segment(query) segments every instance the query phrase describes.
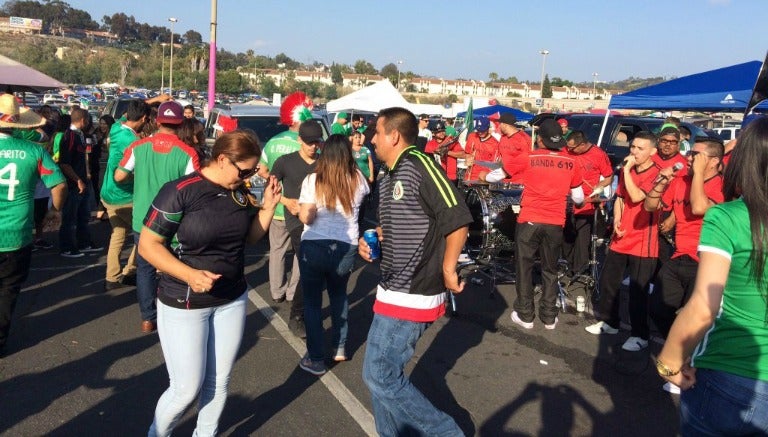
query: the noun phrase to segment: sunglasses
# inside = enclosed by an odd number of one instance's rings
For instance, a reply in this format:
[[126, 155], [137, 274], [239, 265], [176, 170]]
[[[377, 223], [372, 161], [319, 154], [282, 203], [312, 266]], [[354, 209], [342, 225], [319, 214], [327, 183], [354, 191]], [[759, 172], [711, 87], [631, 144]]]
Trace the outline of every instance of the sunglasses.
[[257, 164], [255, 168], [249, 169], [243, 169], [238, 166], [232, 158], [228, 158], [231, 163], [238, 171], [238, 178], [243, 180], [251, 178], [259, 170], [260, 166]]
[[704, 155], [704, 156], [711, 157], [711, 156], [702, 152], [691, 150], [690, 150], [686, 152], [686, 156], [689, 157], [694, 157], [700, 153]]

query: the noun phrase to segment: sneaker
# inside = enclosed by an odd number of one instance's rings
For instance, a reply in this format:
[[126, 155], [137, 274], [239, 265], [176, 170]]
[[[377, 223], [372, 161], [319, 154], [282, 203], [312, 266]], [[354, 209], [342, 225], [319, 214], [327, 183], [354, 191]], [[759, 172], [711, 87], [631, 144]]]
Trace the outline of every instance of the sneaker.
[[634, 336], [630, 336], [623, 345], [622, 349], [626, 351], [636, 352], [645, 349], [648, 345], [648, 341]]
[[558, 322], [558, 319], [557, 316], [552, 324], [546, 324], [544, 325], [545, 329], [549, 330], [553, 330], [555, 329]]
[[289, 321], [288, 326], [293, 334], [302, 339], [306, 339], [306, 330], [305, 325], [303, 319], [295, 318], [291, 318]]
[[133, 274], [123, 275], [121, 276], [119, 281], [122, 285], [129, 286], [135, 286], [136, 284], [136, 275], [134, 272]]
[[276, 298], [273, 297], [272, 299], [273, 303], [278, 304], [279, 304], [285, 301], [287, 297], [283, 296], [282, 297]]
[[299, 367], [304, 370], [316, 376], [320, 376], [326, 373], [327, 369], [325, 365], [322, 361], [315, 361], [311, 360], [308, 356], [306, 356], [300, 360]]
[[669, 382], [667, 382], [662, 386], [663, 390], [672, 394], [680, 395], [681, 391], [680, 387], [676, 385]]
[[525, 329], [532, 329], [534, 326], [533, 322], [525, 322], [520, 319], [517, 312], [513, 311], [511, 315], [511, 318], [512, 322], [524, 328]]
[[619, 330], [611, 326], [603, 321], [601, 321], [586, 327], [585, 326], [585, 330], [590, 333], [595, 335], [604, 334], [617, 334]]
[[60, 256], [68, 258], [79, 258], [84, 256], [84, 253], [81, 252], [76, 250], [67, 250], [69, 251], [64, 251], [60, 252]]
[[630, 282], [630, 277], [628, 276], [626, 277], [625, 277], [621, 283], [621, 284], [625, 286], [629, 286]]
[[53, 243], [50, 242], [41, 238], [42, 239], [36, 239], [34, 242], [34, 247], [38, 249], [42, 249], [45, 250], [50, 249], [54, 247]]
[[653, 294], [654, 289], [654, 285], [655, 284], [651, 283], [648, 288], [648, 293], [649, 295]]
[[345, 347], [343, 346], [339, 346], [336, 350], [335, 354], [334, 355], [334, 361], [339, 362], [346, 361], [349, 359], [348, 358], [345, 352]]
[[80, 252], [89, 253], [99, 252], [103, 250], [103, 247], [91, 246], [87, 246], [80, 249]]

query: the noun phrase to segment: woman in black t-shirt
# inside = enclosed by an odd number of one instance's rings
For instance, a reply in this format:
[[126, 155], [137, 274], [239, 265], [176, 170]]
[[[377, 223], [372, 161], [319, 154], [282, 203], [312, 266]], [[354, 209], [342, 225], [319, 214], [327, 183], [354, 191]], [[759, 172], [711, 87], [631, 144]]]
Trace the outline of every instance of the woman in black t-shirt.
[[229, 377], [242, 337], [246, 313], [246, 283], [244, 273], [244, 247], [246, 242], [254, 243], [265, 235], [281, 195], [280, 189], [273, 176], [266, 185], [262, 206], [258, 209], [256, 200], [244, 187], [242, 183], [256, 173], [261, 152], [257, 138], [252, 132], [234, 131], [221, 136], [213, 146], [211, 159], [200, 171], [168, 183], [160, 190], [146, 216], [139, 243], [139, 254], [162, 272], [158, 290], [158, 331], [171, 385], [159, 399], [148, 435], [169, 435], [188, 405], [198, 398], [200, 407], [195, 435], [215, 435], [225, 401]]

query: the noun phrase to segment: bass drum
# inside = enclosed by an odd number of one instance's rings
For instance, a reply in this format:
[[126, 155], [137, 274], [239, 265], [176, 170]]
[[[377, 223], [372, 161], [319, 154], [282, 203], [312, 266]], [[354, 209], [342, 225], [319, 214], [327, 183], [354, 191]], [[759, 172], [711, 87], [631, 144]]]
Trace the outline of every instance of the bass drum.
[[465, 199], [474, 220], [469, 226], [469, 232], [467, 243], [469, 253], [477, 259], [486, 260], [496, 257], [512, 257], [514, 250], [514, 239], [517, 216], [519, 212], [520, 199], [523, 191], [521, 186], [497, 185], [488, 186], [472, 186], [467, 189]]

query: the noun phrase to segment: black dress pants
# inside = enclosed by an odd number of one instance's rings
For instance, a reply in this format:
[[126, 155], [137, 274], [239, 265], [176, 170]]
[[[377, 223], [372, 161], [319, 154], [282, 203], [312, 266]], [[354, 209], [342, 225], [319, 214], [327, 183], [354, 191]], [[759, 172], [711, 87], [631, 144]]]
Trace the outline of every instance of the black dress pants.
[[523, 322], [531, 322], [535, 318], [534, 303], [533, 270], [536, 254], [540, 256], [542, 275], [542, 295], [539, 301], [539, 318], [545, 324], [554, 324], [558, 311], [556, 304], [558, 295], [557, 272], [557, 262], [561, 249], [563, 234], [563, 227], [554, 225], [525, 222], [527, 223], [517, 223], [515, 236], [516, 252], [517, 298], [514, 303], [514, 309]]
[[666, 338], [676, 317], [677, 310], [684, 306], [690, 297], [693, 289], [698, 268], [698, 262], [686, 254], [671, 259], [661, 267], [656, 279], [653, 292], [649, 298], [650, 302], [649, 309], [650, 317], [662, 335]]

